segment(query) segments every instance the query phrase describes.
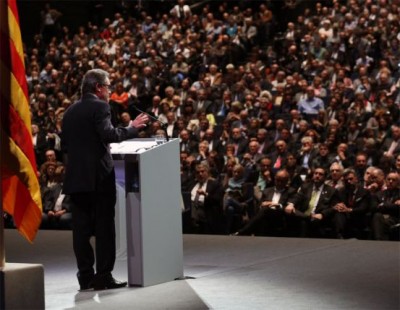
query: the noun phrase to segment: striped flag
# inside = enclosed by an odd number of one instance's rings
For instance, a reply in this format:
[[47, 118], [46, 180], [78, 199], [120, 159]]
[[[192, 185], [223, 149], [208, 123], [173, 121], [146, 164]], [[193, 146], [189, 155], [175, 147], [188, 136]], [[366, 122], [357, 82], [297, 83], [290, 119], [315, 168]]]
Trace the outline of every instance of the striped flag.
[[26, 77], [25, 73], [24, 58], [16, 0], [0, 0], [0, 113], [1, 129], [0, 133], [2, 197], [3, 210], [13, 216], [14, 223], [21, 234], [32, 242], [40, 225], [42, 213], [42, 205], [31, 133], [31, 124]]

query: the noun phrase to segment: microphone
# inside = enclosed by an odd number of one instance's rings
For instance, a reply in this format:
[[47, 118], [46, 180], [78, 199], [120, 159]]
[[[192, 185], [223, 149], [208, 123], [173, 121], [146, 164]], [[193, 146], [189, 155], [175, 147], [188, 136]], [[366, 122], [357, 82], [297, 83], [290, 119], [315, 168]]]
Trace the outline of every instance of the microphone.
[[162, 128], [165, 133], [166, 139], [166, 141], [169, 141], [169, 137], [167, 131], [168, 124], [161, 121], [157, 118], [150, 114], [138, 108], [133, 104], [129, 106], [131, 107], [140, 113], [142, 113], [146, 115], [153, 120], [156, 121], [161, 125], [161, 130]]

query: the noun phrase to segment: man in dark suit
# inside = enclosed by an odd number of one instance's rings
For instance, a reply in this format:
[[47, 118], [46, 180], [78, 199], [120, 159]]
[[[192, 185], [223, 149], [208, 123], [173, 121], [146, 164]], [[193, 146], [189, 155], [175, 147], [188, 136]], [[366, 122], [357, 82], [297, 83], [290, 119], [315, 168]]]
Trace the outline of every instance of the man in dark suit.
[[39, 167], [46, 161], [45, 156], [45, 152], [49, 147], [48, 139], [47, 139], [46, 135], [47, 135], [45, 130], [41, 129], [37, 124], [33, 124], [31, 125], [32, 133], [32, 137], [35, 155], [37, 166]]
[[319, 167], [314, 170], [312, 174], [312, 181], [302, 185], [295, 196], [289, 202], [285, 207], [284, 210], [287, 215], [286, 219], [291, 233], [295, 233], [296, 236], [305, 237], [319, 237], [324, 236], [326, 226], [329, 222], [332, 212], [332, 206], [335, 202], [335, 189], [328, 185], [324, 184], [327, 172], [322, 168]]
[[[45, 187], [42, 193], [43, 211], [41, 228], [67, 229], [71, 229], [72, 216], [71, 213], [71, 203], [70, 196], [66, 195], [62, 192], [63, 184], [64, 166], [56, 166], [54, 173], [54, 184], [49, 187]], [[55, 168], [56, 164], [53, 163]]]
[[191, 189], [191, 216], [193, 229], [195, 233], [210, 234], [218, 233], [219, 223], [222, 213], [222, 188], [219, 182], [209, 177], [209, 167], [205, 164], [201, 163], [196, 165], [195, 172], [196, 170], [196, 182]]
[[275, 151], [271, 152], [268, 156], [272, 161], [272, 170], [274, 173], [279, 170], [283, 168], [286, 161], [287, 153], [287, 145], [285, 141], [280, 139], [275, 142]]
[[354, 233], [356, 237], [360, 237], [363, 229], [366, 227], [366, 215], [370, 208], [375, 202], [371, 197], [369, 191], [365, 189], [358, 183], [357, 174], [353, 169], [346, 169], [343, 174], [344, 183], [344, 187], [338, 190], [337, 195], [337, 203], [333, 207], [334, 212], [333, 221], [336, 237], [341, 239], [350, 236]]
[[295, 189], [288, 187], [289, 177], [289, 173], [284, 169], [277, 171], [275, 178], [275, 186], [266, 188], [262, 193], [261, 203], [257, 214], [242, 228], [233, 235], [248, 235], [253, 233], [265, 235], [266, 234], [276, 234], [284, 228], [284, 215], [283, 206], [286, 206], [288, 201], [295, 193]]
[[225, 151], [224, 145], [223, 145], [222, 141], [215, 136], [215, 132], [213, 128], [208, 128], [205, 132], [203, 139], [209, 142], [209, 152], [214, 151], [218, 152], [218, 154], [223, 154]]
[[[372, 211], [373, 213], [371, 225], [374, 240], [386, 240], [390, 239], [391, 235], [396, 239], [400, 238], [399, 234], [400, 216], [400, 175], [396, 172], [390, 172], [386, 178], [386, 189], [375, 194], [373, 198], [377, 200]], [[395, 236], [396, 232], [398, 236]]]
[[198, 144], [194, 139], [193, 141], [191, 133], [188, 130], [184, 129], [180, 132], [179, 136], [181, 141], [180, 142], [180, 151], [185, 151], [191, 154], [195, 153], [198, 149]]
[[151, 104], [151, 98], [156, 94], [156, 90], [157, 82], [155, 76], [154, 78], [153, 69], [149, 66], [145, 66], [143, 69], [142, 84], [145, 88], [145, 92], [139, 92], [144, 96], [141, 98], [144, 102], [147, 109]]
[[231, 137], [228, 141], [228, 144], [233, 144], [235, 148], [235, 152], [234, 155], [239, 158], [241, 159], [241, 158], [247, 150], [248, 146], [248, 139], [243, 136], [241, 128], [233, 128], [231, 132]]
[[197, 100], [194, 101], [193, 106], [196, 113], [197, 113], [200, 111], [206, 111], [206, 113], [210, 113], [213, 112], [212, 109], [212, 101], [208, 99], [207, 93], [205, 89], [199, 89], [197, 93]]
[[269, 138], [268, 132], [265, 128], [261, 128], [257, 130], [257, 135], [256, 137], [260, 147], [259, 148], [259, 153], [262, 154], [266, 155], [270, 153], [273, 148], [274, 143], [273, 139], [272, 142]]
[[136, 106], [142, 110], [146, 110], [150, 105], [150, 102], [144, 98], [148, 97], [148, 92], [145, 86], [139, 78], [138, 74], [134, 73], [131, 78], [131, 83], [130, 87], [128, 91], [129, 99], [128, 104], [128, 108], [132, 116], [133, 115], [137, 115], [138, 113], [135, 109], [130, 107], [131, 105], [135, 105]]
[[383, 142], [382, 146], [383, 156], [391, 160], [393, 160], [399, 153], [400, 155], [400, 126], [395, 125], [391, 125], [391, 136], [386, 138]]
[[152, 103], [151, 107], [150, 107], [146, 109], [146, 113], [147, 113], [154, 117], [158, 118], [158, 116], [162, 113], [160, 105], [161, 99], [161, 97], [157, 95], [154, 95], [152, 99]]
[[[137, 136], [139, 129], [145, 127], [149, 116], [141, 114], [126, 128], [114, 128], [111, 123], [110, 107], [108, 103], [110, 91], [110, 83], [107, 72], [99, 69], [95, 69], [87, 72], [83, 78], [81, 91], [83, 96], [65, 112], [63, 121], [62, 136], [63, 149], [67, 156], [67, 164], [63, 190], [65, 194], [70, 194], [72, 202], [73, 244], [78, 267], [77, 275], [81, 290], [92, 288], [97, 290], [124, 287], [128, 283], [116, 281], [112, 276], [115, 260], [115, 208], [116, 198], [115, 175], [114, 167], [109, 148], [109, 143], [122, 141]], [[89, 240], [93, 234], [96, 239], [96, 252], [95, 254]], [[93, 268], [96, 259], [96, 274]]]

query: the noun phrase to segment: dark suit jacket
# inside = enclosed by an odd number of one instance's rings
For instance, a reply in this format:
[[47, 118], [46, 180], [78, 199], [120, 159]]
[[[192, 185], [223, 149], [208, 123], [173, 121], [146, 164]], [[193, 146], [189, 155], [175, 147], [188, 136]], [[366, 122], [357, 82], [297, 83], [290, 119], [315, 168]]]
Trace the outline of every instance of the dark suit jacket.
[[153, 95], [153, 93], [157, 85], [157, 81], [156, 78], [152, 77], [153, 76], [147, 77], [142, 76], [144, 77], [141, 79], [141, 83], [146, 89], [148, 94]]
[[153, 106], [151, 106], [149, 107], [144, 111], [154, 117], [158, 118], [158, 117], [161, 113], [162, 111], [160, 110], [162, 110], [160, 106], [157, 109], [156, 113], [153, 112]]
[[[317, 155], [318, 153], [318, 151], [314, 149], [312, 149], [309, 156], [308, 163], [308, 167], [311, 168], [313, 160]], [[300, 150], [297, 156], [297, 164], [301, 167], [305, 156]]]
[[93, 94], [85, 94], [81, 99], [69, 107], [65, 113], [63, 120], [62, 133], [62, 139], [63, 149], [67, 156], [67, 163], [64, 184], [64, 193], [68, 194], [85, 192], [104, 191], [115, 191], [115, 177], [113, 160], [109, 148], [109, 143], [118, 142], [137, 136], [138, 131], [135, 127], [125, 128], [114, 128], [111, 123], [109, 104], [99, 99]]
[[42, 129], [41, 128], [37, 135], [36, 145], [34, 145], [34, 149], [36, 160], [37, 166], [39, 167], [46, 161], [45, 154], [46, 150], [51, 147], [50, 146], [46, 137], [47, 133]]
[[175, 94], [179, 96], [180, 96], [180, 97], [182, 101], [182, 102], [186, 102], [186, 101], [189, 96], [189, 89], [178, 88], [177, 90], [176, 88]]
[[337, 191], [337, 202], [343, 203], [348, 207], [352, 208], [353, 210], [352, 214], [357, 215], [361, 215], [365, 214], [370, 210], [370, 206], [372, 206], [374, 202], [369, 192], [360, 186], [357, 186], [357, 189], [354, 198], [353, 206], [350, 202], [353, 192], [348, 190], [345, 186]]
[[[211, 113], [212, 106], [212, 102], [209, 100], [204, 100], [204, 102], [201, 109], [202, 110], [206, 111], [207, 113]], [[198, 105], [199, 105], [199, 100], [195, 101], [193, 105], [195, 113], [196, 111], [197, 113], [200, 109]]]
[[[198, 143], [195, 141], [190, 139], [186, 142], [188, 143], [184, 143], [183, 141], [180, 142], [180, 151], [185, 151], [189, 153], [190, 154], [196, 153], [198, 150]], [[186, 145], [184, 147], [183, 143], [184, 144]]]
[[[381, 149], [382, 152], [384, 152], [388, 151], [391, 145], [394, 140], [392, 138], [388, 138], [388, 136], [383, 142]], [[394, 148], [393, 155], [396, 157], [399, 153], [400, 155], [400, 141], [395, 149]]]
[[[55, 204], [62, 190], [62, 183], [59, 183], [50, 188], [47, 189], [44, 193], [42, 198], [43, 202], [43, 213], [47, 213], [54, 210]], [[71, 203], [70, 196], [66, 195], [63, 200], [62, 205], [62, 209], [64, 209], [68, 212], [71, 212]]]
[[[206, 189], [206, 193], [208, 194], [205, 198], [203, 207], [201, 208], [204, 212], [205, 219], [201, 217], [204, 215], [200, 215], [196, 210], [192, 208], [192, 217], [195, 219], [210, 221], [215, 220], [218, 215], [222, 212], [222, 203], [223, 191], [220, 183], [213, 179], [208, 179]], [[196, 181], [190, 189], [190, 193], [197, 183]], [[196, 217], [199, 216], [199, 218]]]
[[[130, 97], [130, 100], [136, 100], [140, 101], [144, 98], [143, 97], [147, 95], [148, 91], [144, 84], [142, 82], [138, 82], [135, 86], [137, 89], [137, 93], [136, 97]], [[130, 89], [131, 89], [132, 85], [127, 89], [128, 93]]]
[[313, 158], [312, 158], [310, 166], [312, 170], [313, 169], [320, 167], [324, 168], [327, 171], [329, 171], [330, 165], [332, 164], [333, 160], [332, 156], [328, 154], [327, 156], [323, 157], [318, 154]]
[[400, 219], [400, 207], [394, 203], [396, 202], [394, 201], [400, 200], [400, 189], [397, 189], [393, 190], [387, 190], [379, 192], [373, 197], [375, 199], [375, 203], [373, 206], [372, 211], [375, 212], [379, 212], [383, 214], [387, 214], [397, 218]]
[[[272, 164], [272, 169], [277, 171], [278, 170], [284, 167], [284, 166], [286, 162], [287, 152], [285, 152], [281, 154], [276, 151], [274, 151], [269, 154], [268, 155], [269, 158], [271, 158]], [[277, 168], [275, 168], [275, 164], [279, 156], [281, 156], [281, 163], [279, 167]]]
[[[130, 96], [128, 102], [128, 111], [132, 117], [135, 117], [140, 114], [140, 112], [136, 110], [131, 106], [135, 106], [137, 107], [143, 111], [150, 107], [151, 107], [151, 99], [145, 86], [140, 82], [138, 82], [137, 86], [136, 84], [137, 90], [137, 96]], [[129, 87], [128, 92], [131, 87]]]
[[259, 144], [263, 146], [262, 149], [262, 154], [266, 155], [270, 153], [271, 153], [272, 150], [274, 150], [274, 142], [273, 140], [269, 140], [269, 138], [268, 138], [262, 143]]
[[[289, 199], [293, 198], [296, 193], [295, 189], [294, 189], [290, 187], [286, 187], [281, 193], [280, 199], [279, 200], [279, 204], [281, 204], [283, 208], [284, 207], [286, 206], [289, 200]], [[275, 187], [268, 187], [262, 192], [262, 196], [261, 201], [272, 201], [273, 196], [275, 191]]]
[[[323, 184], [323, 188], [317, 204], [316, 206], [315, 213], [319, 213], [326, 217], [330, 216], [333, 212], [331, 209], [336, 202], [336, 193], [335, 189], [330, 186]], [[292, 202], [295, 206], [295, 210], [299, 212], [295, 215], [303, 216], [305, 211], [307, 210], [310, 202], [313, 188], [313, 183], [310, 182], [302, 185], [299, 190], [290, 202]]]
[[238, 144], [237, 152], [236, 156], [239, 157], [240, 157], [247, 151], [248, 147], [248, 140], [245, 138], [243, 137], [238, 140], [239, 141], [235, 141], [232, 139], [231, 138], [228, 142], [228, 144]]
[[[225, 148], [221, 140], [217, 139], [213, 139], [212, 141], [211, 150], [211, 151], [215, 151], [219, 153], [219, 154], [223, 154], [225, 152]], [[211, 145], [211, 142], [209, 142], [210, 143]]]

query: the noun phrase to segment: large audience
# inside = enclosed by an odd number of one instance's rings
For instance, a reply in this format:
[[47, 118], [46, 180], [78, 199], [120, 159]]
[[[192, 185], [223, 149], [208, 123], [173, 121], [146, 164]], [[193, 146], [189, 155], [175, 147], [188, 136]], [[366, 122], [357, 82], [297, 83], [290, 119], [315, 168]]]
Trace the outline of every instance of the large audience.
[[[128, 8], [96, 23], [90, 22], [73, 33], [59, 21], [63, 13], [47, 5], [43, 13], [43, 27], [41, 33], [35, 36], [32, 45], [25, 47], [25, 62], [32, 122], [32, 132], [43, 202], [43, 228], [70, 229], [70, 205], [60, 186], [66, 166], [61, 148], [63, 114], [80, 96], [81, 80], [86, 70], [100, 68], [108, 72], [112, 86], [110, 100], [113, 126], [126, 126], [142, 110], [158, 119], [141, 132], [141, 137], [153, 137], [161, 133], [180, 140], [181, 178], [184, 232], [215, 234], [350, 238], [385, 240], [399, 240], [400, 212], [400, 44], [399, 0], [338, 1], [310, 2], [307, 8], [291, 20], [276, 15], [266, 1], [233, 1], [219, 2], [218, 9], [211, 9], [209, 2], [191, 6], [183, 0], [178, 0], [167, 13], [152, 15], [151, 10], [136, 12]], [[295, 2], [287, 1], [288, 9]]]

